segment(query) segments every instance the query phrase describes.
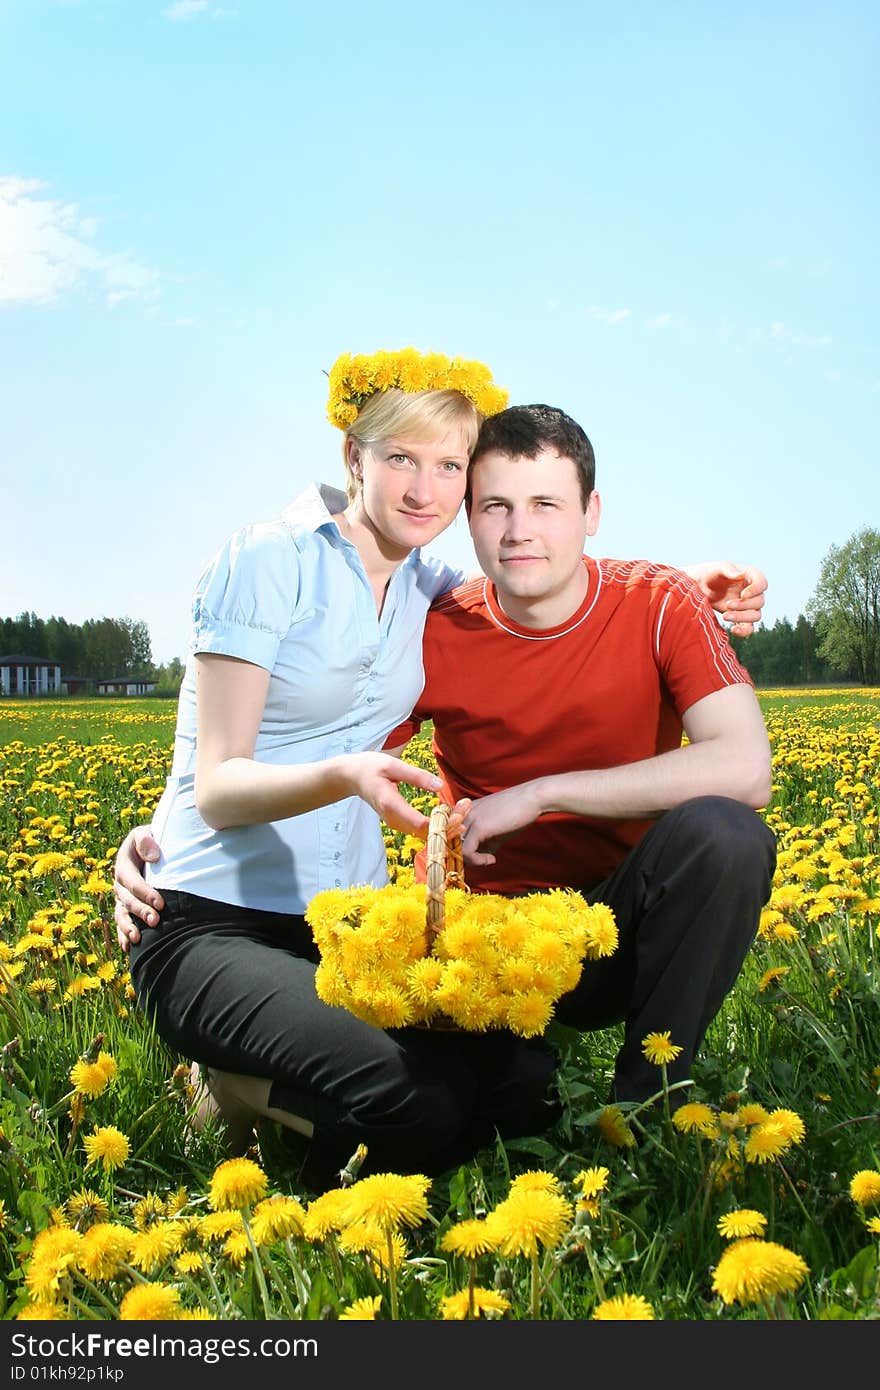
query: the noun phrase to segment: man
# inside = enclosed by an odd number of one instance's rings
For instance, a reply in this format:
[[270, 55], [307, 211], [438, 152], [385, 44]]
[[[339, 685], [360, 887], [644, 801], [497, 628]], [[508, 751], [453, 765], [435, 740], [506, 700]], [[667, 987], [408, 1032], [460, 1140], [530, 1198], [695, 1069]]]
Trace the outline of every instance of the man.
[[[755, 692], [706, 599], [683, 572], [641, 562], [593, 561], [583, 551], [598, 527], [600, 508], [592, 447], [583, 429], [561, 411], [546, 406], [512, 407], [486, 420], [471, 460], [467, 504], [472, 537], [483, 576], [438, 599], [428, 618], [424, 641], [425, 687], [411, 720], [389, 737], [388, 748], [403, 744], [424, 719], [434, 719], [434, 745], [446, 798], [462, 812], [467, 881], [472, 889], [517, 894], [556, 885], [573, 887], [613, 909], [621, 938], [614, 956], [587, 965], [580, 984], [556, 1008], [560, 1021], [586, 1030], [624, 1021], [624, 1041], [615, 1065], [616, 1099], [642, 1101], [657, 1091], [658, 1071], [642, 1054], [647, 1034], [667, 1031], [680, 1054], [667, 1070], [670, 1081], [689, 1078], [695, 1052], [741, 968], [769, 892], [775, 861], [775, 839], [755, 812], [770, 796], [770, 749]], [[122, 945], [137, 929], [128, 913], [151, 901], [133, 867], [140, 863], [129, 838], [117, 862], [117, 925]]]
[[648, 1033], [666, 1032], [681, 1052], [667, 1070], [670, 1082], [690, 1077], [695, 1052], [741, 968], [769, 893], [775, 862], [775, 837], [755, 813], [770, 797], [770, 751], [764, 721], [747, 672], [737, 661], [707, 601], [682, 572], [646, 563], [587, 559], [584, 544], [596, 533], [600, 512], [591, 442], [570, 416], [544, 405], [510, 408], [484, 422], [471, 464], [466, 505], [477, 558], [485, 576], [438, 599], [428, 617], [424, 642], [425, 686], [410, 723], [396, 731], [388, 743], [396, 746], [430, 718], [443, 793], [464, 814], [462, 841], [469, 887], [518, 894], [563, 884], [613, 908], [621, 941], [613, 957], [586, 965], [581, 982], [556, 1008], [559, 1021], [587, 1030], [625, 1021], [625, 1040], [616, 1061], [614, 1091], [617, 1100], [644, 1100], [658, 1089], [658, 1072], [641, 1050]]

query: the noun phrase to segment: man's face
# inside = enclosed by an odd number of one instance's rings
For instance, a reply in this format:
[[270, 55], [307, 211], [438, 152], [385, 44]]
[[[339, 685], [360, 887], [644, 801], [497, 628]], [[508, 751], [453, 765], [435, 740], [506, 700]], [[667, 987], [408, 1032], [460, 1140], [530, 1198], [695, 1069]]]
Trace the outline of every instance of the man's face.
[[593, 491], [585, 512], [575, 463], [553, 451], [542, 451], [535, 459], [492, 452], [482, 455], [471, 470], [471, 502], [469, 522], [477, 558], [484, 573], [495, 583], [500, 605], [510, 617], [526, 626], [552, 626], [565, 621], [577, 608], [586, 593], [586, 573], [582, 559], [586, 538], [596, 532], [600, 511], [599, 494]]

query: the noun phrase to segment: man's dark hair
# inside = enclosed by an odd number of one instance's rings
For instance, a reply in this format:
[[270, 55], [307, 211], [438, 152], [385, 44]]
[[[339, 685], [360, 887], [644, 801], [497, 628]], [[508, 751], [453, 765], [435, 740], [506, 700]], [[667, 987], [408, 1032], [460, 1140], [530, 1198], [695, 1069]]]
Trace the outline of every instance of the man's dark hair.
[[560, 409], [541, 404], [510, 407], [483, 420], [470, 462], [466, 500], [470, 504], [470, 480], [472, 468], [485, 453], [498, 452], [509, 457], [535, 458], [542, 451], [554, 451], [560, 456], [570, 458], [576, 466], [582, 502], [585, 512], [595, 485], [595, 456], [590, 440], [580, 425]]

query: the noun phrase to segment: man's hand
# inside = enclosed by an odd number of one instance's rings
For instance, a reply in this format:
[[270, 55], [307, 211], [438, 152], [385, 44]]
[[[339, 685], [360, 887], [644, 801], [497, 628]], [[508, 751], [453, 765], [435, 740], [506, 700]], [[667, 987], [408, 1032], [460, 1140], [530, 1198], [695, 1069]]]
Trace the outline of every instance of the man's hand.
[[684, 572], [694, 579], [711, 605], [721, 616], [733, 635], [743, 637], [751, 635], [761, 616], [768, 580], [762, 571], [752, 566], [738, 566], [728, 561], [713, 561], [685, 567]]
[[161, 894], [147, 884], [142, 872], [145, 862], [156, 862], [160, 856], [160, 848], [152, 836], [150, 824], [133, 828], [122, 843], [117, 853], [114, 868], [114, 916], [120, 949], [127, 953], [131, 945], [140, 942], [140, 930], [134, 918], [138, 918], [149, 927], [158, 924], [158, 914], [165, 905]]
[[494, 851], [504, 839], [533, 823], [544, 811], [540, 798], [541, 778], [473, 801], [465, 799], [456, 802], [450, 824], [457, 815], [462, 818], [461, 838], [463, 859], [467, 863], [477, 865], [490, 865], [496, 862]]

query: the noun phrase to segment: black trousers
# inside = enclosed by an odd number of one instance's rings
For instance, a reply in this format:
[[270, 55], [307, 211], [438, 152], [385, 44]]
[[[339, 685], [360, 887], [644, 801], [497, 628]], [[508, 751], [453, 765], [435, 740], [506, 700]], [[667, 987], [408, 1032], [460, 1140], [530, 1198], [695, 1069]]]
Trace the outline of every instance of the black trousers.
[[659, 1089], [661, 1071], [643, 1057], [642, 1042], [650, 1032], [669, 1032], [671, 1041], [683, 1049], [679, 1057], [666, 1068], [669, 1082], [688, 1079], [698, 1046], [734, 982], [757, 931], [761, 910], [769, 897], [776, 860], [776, 837], [754, 811], [729, 798], [701, 797], [686, 802], [660, 816], [611, 877], [584, 893], [591, 902], [602, 901], [614, 911], [619, 933], [618, 950], [606, 959], [586, 963], [580, 984], [559, 1002], [556, 1017], [564, 1023], [586, 1031], [624, 1022], [624, 1041], [616, 1059], [614, 1093], [619, 1100], [645, 1100]]
[[361, 1173], [381, 1171], [439, 1173], [470, 1158], [499, 1134], [502, 1138], [541, 1133], [558, 1118], [558, 1102], [549, 1094], [556, 1060], [553, 1050], [540, 1039], [526, 1040], [501, 1032], [476, 1035], [408, 1029], [382, 1031], [320, 1001], [313, 985], [318, 954], [303, 917], [243, 909], [182, 892], [163, 890], [165, 907], [155, 928], [141, 928], [141, 942], [131, 950], [131, 974], [139, 1005], [154, 1019], [160, 1037], [183, 1055], [213, 1068], [271, 1079], [270, 1105], [310, 1120], [315, 1129], [302, 1172], [303, 1181], [315, 1192], [336, 1184], [338, 1172], [363, 1142], [369, 1155]]

